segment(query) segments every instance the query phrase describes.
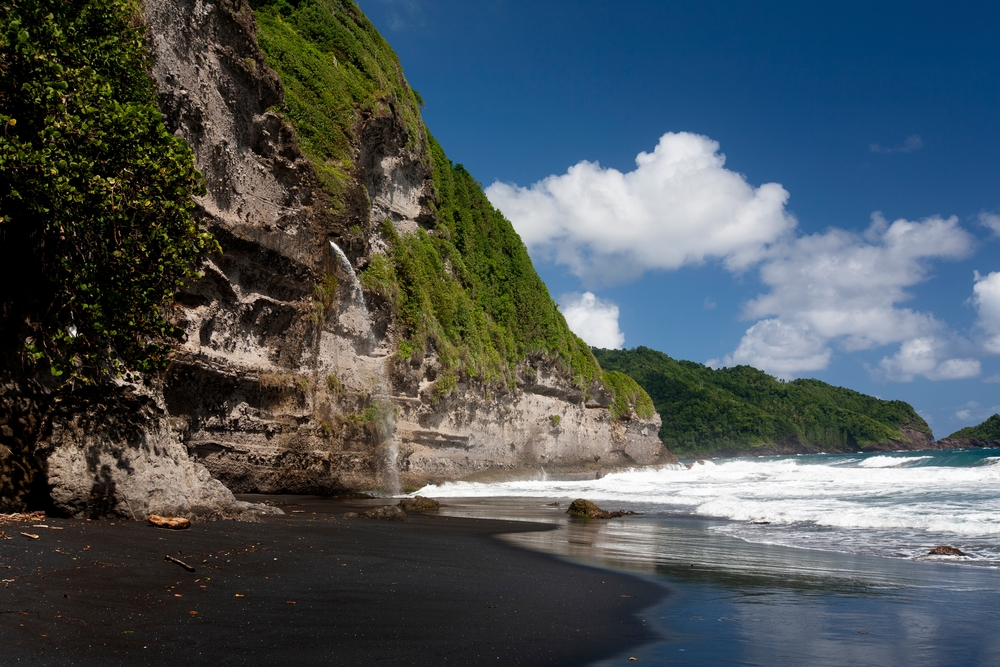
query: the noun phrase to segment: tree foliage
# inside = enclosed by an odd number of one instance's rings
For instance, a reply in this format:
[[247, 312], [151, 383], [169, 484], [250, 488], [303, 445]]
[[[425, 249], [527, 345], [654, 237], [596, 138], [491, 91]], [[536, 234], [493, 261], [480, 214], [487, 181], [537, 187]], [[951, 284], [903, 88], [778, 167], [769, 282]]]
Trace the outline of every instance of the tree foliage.
[[963, 428], [947, 437], [951, 439], [965, 439], [985, 441], [1000, 441], [1000, 414], [994, 414], [983, 422], [977, 425]]
[[905, 426], [927, 433], [931, 430], [906, 402], [886, 401], [812, 379], [782, 382], [753, 367], [741, 366], [715, 370], [693, 362], [675, 360], [660, 352], [643, 347], [630, 350], [593, 350], [603, 368], [628, 373], [647, 391], [662, 419], [660, 438], [675, 453], [703, 454], [715, 451], [749, 451], [759, 446], [797, 444], [807, 449], [843, 451], [857, 450], [871, 444], [904, 439], [899, 427]]
[[21, 339], [25, 353], [63, 383], [71, 378], [90, 381], [125, 368], [154, 369], [165, 359], [164, 338], [173, 332], [162, 311], [181, 283], [195, 276], [194, 261], [200, 252], [218, 247], [193, 219], [193, 196], [204, 191], [188, 145], [167, 133], [156, 103], [155, 89], [149, 78], [138, 6], [126, 0], [0, 0], [0, 142], [0, 269], [3, 273], [0, 296], [5, 343]]

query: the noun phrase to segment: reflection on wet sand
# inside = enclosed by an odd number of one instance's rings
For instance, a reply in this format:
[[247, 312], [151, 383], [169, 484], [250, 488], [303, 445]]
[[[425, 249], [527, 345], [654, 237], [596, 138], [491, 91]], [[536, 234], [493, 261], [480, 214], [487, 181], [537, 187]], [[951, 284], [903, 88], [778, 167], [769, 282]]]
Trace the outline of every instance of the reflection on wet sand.
[[[632, 516], [603, 521], [567, 518], [564, 507], [549, 507], [550, 499], [498, 499], [448, 499], [442, 511], [457, 515], [541, 521], [560, 525], [560, 530], [507, 535], [503, 538], [515, 544], [584, 563], [633, 572], [659, 581], [672, 591], [665, 602], [647, 611], [643, 620], [658, 626], [665, 640], [632, 653], [646, 664], [732, 665], [1000, 665], [1000, 608], [996, 604], [1000, 570], [855, 555], [746, 542], [711, 529], [721, 522], [692, 517]], [[620, 656], [600, 665], [622, 664]]]

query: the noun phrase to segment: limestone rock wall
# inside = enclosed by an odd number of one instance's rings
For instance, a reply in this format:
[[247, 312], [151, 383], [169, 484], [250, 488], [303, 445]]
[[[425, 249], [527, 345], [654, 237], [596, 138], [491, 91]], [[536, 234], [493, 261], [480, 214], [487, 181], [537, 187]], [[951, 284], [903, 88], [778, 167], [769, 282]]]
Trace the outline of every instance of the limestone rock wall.
[[[221, 256], [206, 257], [200, 269], [204, 277], [179, 295], [172, 317], [184, 331], [165, 377], [158, 379], [125, 432], [110, 426], [123, 423], [86, 410], [57, 419], [47, 441], [48, 476], [54, 503], [65, 513], [140, 515], [151, 511], [209, 517], [246, 513], [229, 491], [330, 493], [347, 490], [385, 489], [487, 473], [523, 474], [538, 470], [596, 475], [601, 469], [669, 460], [657, 437], [659, 420], [610, 421], [607, 394], [599, 384], [583, 392], [556, 370], [528, 359], [519, 387], [494, 397], [482, 387], [464, 385], [442, 402], [425, 392], [437, 369], [434, 357], [402, 370], [392, 356], [395, 332], [392, 312], [372, 294], [357, 302], [359, 286], [354, 275], [380, 247], [377, 225], [389, 217], [402, 235], [433, 222], [427, 202], [430, 171], [422, 143], [415, 150], [398, 118], [388, 115], [360, 119], [354, 181], [335, 207], [318, 185], [310, 162], [300, 153], [293, 130], [270, 110], [282, 100], [282, 85], [257, 46], [253, 14], [245, 0], [146, 0], [144, 7], [153, 72], [167, 128], [191, 144], [208, 190], [199, 201], [200, 216], [224, 248]], [[346, 252], [346, 266], [332, 253], [331, 240]], [[119, 412], [133, 403], [115, 399]]]
[[[267, 109], [281, 100], [281, 87], [256, 45], [252, 16], [245, 3], [228, 0], [157, 0], [146, 5], [154, 53], [154, 77], [160, 87], [166, 122], [191, 144], [210, 191], [201, 203], [208, 222], [223, 244], [224, 256], [206, 261], [205, 279], [184, 295], [179, 316], [188, 334], [167, 379], [165, 397], [174, 427], [192, 454], [235, 491], [323, 492], [364, 488], [392, 488], [403, 480], [456, 478], [491, 469], [643, 464], [653, 462], [664, 451], [657, 438], [658, 422], [613, 423], [602, 406], [584, 407], [583, 395], [555, 373], [491, 400], [481, 388], [469, 387], [440, 406], [410, 386], [425, 386], [435, 370], [432, 358], [402, 383], [390, 355], [394, 331], [391, 315], [370, 298], [366, 314], [375, 345], [368, 344], [349, 296], [353, 278], [329, 256], [329, 241], [342, 245], [355, 269], [366, 265], [368, 253], [381, 251], [377, 225], [388, 217], [404, 235], [432, 221], [426, 195], [431, 187], [427, 155], [412, 147], [402, 123], [392, 115], [364, 118], [358, 131], [355, 182], [338, 214], [331, 214], [309, 166], [296, 147], [293, 130]], [[319, 307], [313, 288], [326, 272], [338, 277], [337, 298], [330, 313]], [[355, 245], [344, 231], [360, 228], [367, 237]], [[559, 426], [552, 428], [552, 415], [560, 415]]]

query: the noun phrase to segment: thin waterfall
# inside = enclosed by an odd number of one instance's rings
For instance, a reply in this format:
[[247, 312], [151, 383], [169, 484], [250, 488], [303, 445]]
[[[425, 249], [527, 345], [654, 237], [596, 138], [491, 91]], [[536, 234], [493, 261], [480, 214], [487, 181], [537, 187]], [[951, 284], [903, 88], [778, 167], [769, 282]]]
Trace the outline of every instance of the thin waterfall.
[[[362, 340], [364, 354], [371, 354], [377, 346], [377, 340], [375, 336], [361, 285], [350, 261], [340, 247], [335, 242], [330, 241], [331, 260], [336, 271], [344, 281], [342, 293], [345, 297], [339, 312], [340, 325]], [[374, 444], [381, 454], [381, 479], [388, 492], [393, 495], [399, 495], [401, 490], [398, 469], [398, 444], [395, 438], [395, 407], [383, 377], [379, 376], [372, 400], [378, 404], [375, 413], [377, 421], [372, 430], [375, 440]]]
[[364, 297], [361, 285], [350, 261], [340, 247], [335, 242], [329, 241], [331, 256], [335, 267], [347, 278], [347, 300], [345, 306], [345, 315], [349, 315], [353, 327], [364, 341], [366, 352], [370, 353], [376, 346], [377, 342], [371, 326], [371, 318]]

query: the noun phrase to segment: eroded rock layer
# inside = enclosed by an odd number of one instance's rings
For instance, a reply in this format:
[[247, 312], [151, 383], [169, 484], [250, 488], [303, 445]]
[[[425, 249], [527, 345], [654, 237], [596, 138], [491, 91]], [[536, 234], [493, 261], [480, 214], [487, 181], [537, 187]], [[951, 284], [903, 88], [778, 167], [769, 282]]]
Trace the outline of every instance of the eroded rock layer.
[[[281, 82], [267, 66], [255, 38], [252, 12], [245, 3], [162, 0], [145, 5], [154, 67], [167, 126], [191, 143], [209, 190], [201, 203], [207, 223], [224, 248], [223, 256], [206, 259], [203, 280], [181, 295], [177, 317], [188, 333], [166, 378], [165, 400], [172, 428], [194, 457], [234, 491], [315, 492], [397, 487], [491, 471], [586, 470], [662, 461], [665, 452], [657, 439], [658, 419], [611, 420], [605, 401], [587, 401], [564, 373], [524, 363], [532, 379], [499, 396], [464, 381], [446, 401], [436, 401], [425, 391], [437, 369], [433, 352], [417, 364], [401, 363], [393, 355], [396, 333], [391, 311], [367, 290], [361, 303], [351, 295], [361, 289], [354, 274], [381, 245], [377, 224], [389, 218], [400, 234], [412, 234], [434, 217], [426, 202], [432, 187], [425, 141], [414, 141], [393, 111], [360, 117], [352, 180], [336, 203], [318, 187], [314, 172], [297, 147], [293, 130], [269, 109], [281, 100]], [[336, 278], [332, 299], [316, 292], [327, 274]], [[337, 260], [341, 248], [349, 266]]]
[[[201, 278], [178, 295], [170, 317], [184, 332], [162, 377], [129, 376], [93, 395], [78, 393], [41, 411], [25, 405], [13, 384], [3, 393], [3, 432], [33, 451], [38, 465], [27, 462], [17, 484], [1, 478], [5, 506], [15, 507], [40, 488], [54, 510], [68, 515], [144, 517], [153, 514], [209, 518], [247, 518], [267, 509], [236, 502], [232, 492], [332, 493], [349, 490], [386, 490], [478, 475], [572, 474], [592, 476], [610, 468], [674, 460], [657, 439], [659, 416], [641, 420], [634, 411], [613, 419], [608, 408], [614, 398], [599, 380], [584, 383], [548, 353], [532, 353], [502, 381], [483, 382], [443, 364], [432, 344], [420, 355], [397, 354], [403, 335], [393, 306], [385, 296], [363, 288], [356, 274], [389, 249], [383, 225], [391, 223], [396, 238], [433, 231], [436, 219], [429, 139], [418, 122], [382, 100], [357, 111], [346, 175], [332, 189], [301, 150], [294, 130], [276, 110], [283, 103], [283, 85], [258, 46], [254, 13], [245, 0], [149, 0], [143, 5], [151, 70], [167, 130], [189, 142], [208, 192], [197, 200], [199, 217], [219, 242], [224, 252], [202, 258]], [[12, 449], [0, 447], [0, 463], [15, 456]], [[439, 380], [448, 373], [451, 383], [444, 392]]]

